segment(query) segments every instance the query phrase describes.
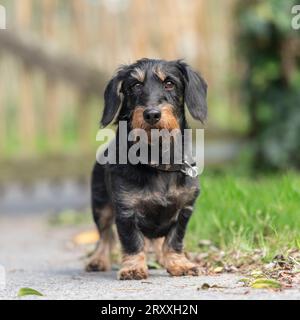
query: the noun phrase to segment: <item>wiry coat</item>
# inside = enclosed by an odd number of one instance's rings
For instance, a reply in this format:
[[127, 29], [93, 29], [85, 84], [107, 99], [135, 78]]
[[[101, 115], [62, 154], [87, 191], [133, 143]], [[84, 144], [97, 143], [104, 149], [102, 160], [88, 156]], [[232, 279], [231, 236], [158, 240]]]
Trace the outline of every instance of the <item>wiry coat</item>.
[[[92, 179], [92, 206], [94, 219], [101, 236], [100, 244], [87, 267], [88, 271], [99, 270], [107, 270], [110, 266], [109, 254], [112, 244], [112, 226], [115, 221], [123, 252], [123, 265], [119, 275], [120, 279], [139, 279], [147, 277], [147, 269], [144, 251], [145, 237], [149, 239], [160, 239], [157, 255], [158, 260], [173, 275], [191, 274], [198, 275], [198, 268], [183, 256], [183, 240], [187, 224], [192, 212], [195, 201], [199, 193], [198, 178], [192, 178], [179, 171], [162, 171], [148, 165], [140, 164], [109, 164], [101, 165], [96, 163], [93, 170]], [[181, 61], [170, 61], [143, 59], [131, 65], [120, 68], [107, 86], [105, 93], [105, 106], [101, 123], [104, 127], [115, 120], [116, 124], [121, 120], [127, 121], [127, 131], [139, 128], [149, 131], [154, 128], [171, 130], [178, 127], [182, 132], [187, 126], [184, 108], [185, 103], [193, 118], [203, 122], [207, 116], [206, 95], [207, 87], [205, 81], [187, 65]], [[146, 112], [157, 112], [158, 118], [154, 120]], [[119, 142], [119, 130], [117, 130], [116, 141]], [[119, 149], [117, 142], [117, 154]]]

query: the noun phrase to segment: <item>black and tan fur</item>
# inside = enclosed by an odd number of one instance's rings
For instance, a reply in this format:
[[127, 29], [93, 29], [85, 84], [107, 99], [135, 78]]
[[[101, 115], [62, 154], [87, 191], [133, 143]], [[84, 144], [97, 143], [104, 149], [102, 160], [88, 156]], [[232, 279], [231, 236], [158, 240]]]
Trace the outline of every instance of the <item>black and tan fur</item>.
[[[148, 277], [145, 249], [145, 239], [150, 239], [154, 244], [158, 261], [165, 267], [170, 274], [175, 276], [186, 275], [198, 275], [199, 271], [198, 267], [187, 259], [183, 252], [183, 240], [188, 222], [193, 211], [194, 204], [199, 193], [198, 178], [192, 178], [181, 172], [172, 172], [158, 170], [150, 166], [141, 164], [111, 164], [101, 165], [96, 163], [93, 170], [92, 179], [92, 207], [94, 219], [100, 233], [100, 242], [98, 247], [87, 266], [87, 271], [104, 271], [110, 268], [110, 251], [114, 241], [112, 227], [115, 222], [123, 253], [122, 265], [119, 275], [119, 279], [142, 279]], [[206, 119], [207, 112], [206, 97], [207, 86], [203, 78], [182, 61], [171, 61], [143, 59], [131, 65], [121, 67], [107, 85], [105, 92], [105, 106], [101, 124], [105, 127], [113, 121], [117, 123], [121, 120], [127, 121], [128, 131], [135, 128], [141, 128], [149, 131], [154, 128], [171, 130], [175, 128], [182, 130], [187, 127], [184, 105], [186, 105], [193, 118], [202, 122]], [[115, 141], [118, 141], [118, 128]]]

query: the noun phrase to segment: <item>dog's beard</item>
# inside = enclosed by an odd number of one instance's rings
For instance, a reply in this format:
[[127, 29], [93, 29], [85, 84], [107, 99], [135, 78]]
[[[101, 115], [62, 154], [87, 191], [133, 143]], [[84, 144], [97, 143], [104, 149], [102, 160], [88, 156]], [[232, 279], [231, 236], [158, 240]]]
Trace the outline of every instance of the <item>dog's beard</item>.
[[165, 104], [161, 109], [161, 118], [158, 122], [153, 125], [148, 124], [144, 119], [143, 114], [144, 110], [142, 107], [138, 107], [134, 110], [132, 118], [131, 125], [132, 129], [142, 129], [146, 131], [148, 138], [148, 143], [151, 143], [151, 133], [153, 129], [163, 130], [165, 129], [169, 131], [170, 132], [175, 129], [179, 129], [180, 127], [179, 123], [175, 115], [174, 114], [172, 105], [168, 104]]
[[174, 130], [170, 133], [167, 129], [150, 129], [147, 133], [151, 134], [149, 139], [148, 135], [144, 132], [139, 133], [142, 129], [136, 129], [137, 133], [131, 144], [139, 144], [139, 150], [148, 150], [142, 157], [139, 152], [139, 157], [143, 158], [143, 163], [162, 164], [170, 164], [174, 163], [174, 160], [178, 161], [179, 158], [182, 162], [182, 152], [183, 150], [182, 145], [183, 141], [183, 137], [179, 129]]

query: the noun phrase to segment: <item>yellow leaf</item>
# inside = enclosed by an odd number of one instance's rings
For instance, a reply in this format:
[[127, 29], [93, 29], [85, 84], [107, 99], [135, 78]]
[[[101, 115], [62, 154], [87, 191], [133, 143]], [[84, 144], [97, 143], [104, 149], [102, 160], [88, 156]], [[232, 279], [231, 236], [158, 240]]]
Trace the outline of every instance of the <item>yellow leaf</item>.
[[98, 230], [88, 230], [90, 231], [85, 231], [80, 233], [75, 236], [73, 240], [75, 244], [82, 245], [96, 243], [99, 239], [99, 235], [97, 231]]
[[253, 270], [250, 275], [255, 278], [261, 278], [263, 276], [263, 272], [260, 270]]
[[223, 271], [223, 267], [216, 267], [213, 271], [216, 273], [221, 273]]
[[281, 283], [277, 281], [272, 279], [258, 278], [252, 282], [250, 286], [253, 288], [260, 289], [280, 289], [281, 287]]

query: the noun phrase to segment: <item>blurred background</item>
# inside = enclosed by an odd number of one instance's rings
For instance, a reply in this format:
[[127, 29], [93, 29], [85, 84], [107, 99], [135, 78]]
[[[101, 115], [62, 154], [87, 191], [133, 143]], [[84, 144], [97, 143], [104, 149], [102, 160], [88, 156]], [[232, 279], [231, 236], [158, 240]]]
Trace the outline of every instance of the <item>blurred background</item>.
[[209, 84], [209, 117], [205, 133], [206, 170], [223, 170], [231, 165], [237, 174], [244, 171], [264, 174], [275, 171], [296, 169], [300, 168], [300, 31], [293, 30], [291, 24], [292, 16], [291, 9], [295, 1], [257, 1], [151, 0], [0, 0], [7, 13], [7, 29], [0, 32], [0, 212], [56, 212], [70, 208], [78, 210], [88, 208], [89, 202], [88, 184], [97, 146], [96, 135], [103, 105], [103, 87], [119, 64], [130, 63], [142, 57], [169, 59], [183, 58], [202, 74]]

